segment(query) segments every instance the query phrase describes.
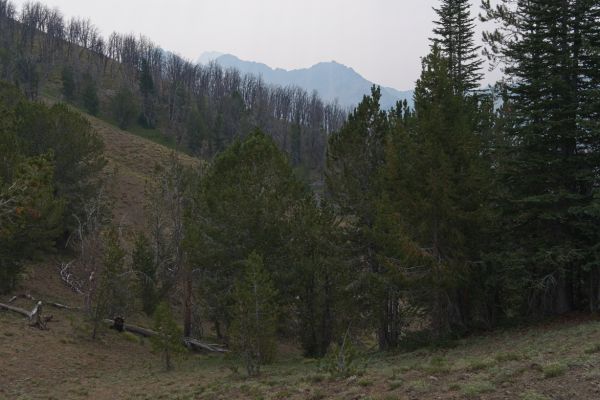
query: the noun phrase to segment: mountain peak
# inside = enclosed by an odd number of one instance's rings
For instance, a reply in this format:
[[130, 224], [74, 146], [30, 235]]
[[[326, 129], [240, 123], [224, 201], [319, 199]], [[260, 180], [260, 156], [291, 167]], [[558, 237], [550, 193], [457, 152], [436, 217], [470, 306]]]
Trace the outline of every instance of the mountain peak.
[[[323, 100], [327, 102], [337, 101], [342, 107], [353, 108], [360, 102], [365, 94], [369, 94], [374, 83], [367, 80], [352, 68], [336, 61], [320, 62], [308, 68], [289, 70], [279, 68], [275, 69], [263, 63], [242, 60], [234, 55], [215, 52], [204, 53], [198, 60], [204, 65], [213, 60], [225, 68], [236, 68], [241, 72], [261, 76], [265, 82], [283, 86], [298, 86], [310, 93], [316, 91]], [[384, 109], [392, 108], [397, 101], [406, 100], [411, 104], [413, 92], [409, 91], [402, 92], [392, 88], [382, 87], [382, 95], [381, 104]]]
[[214, 51], [209, 51], [201, 54], [197, 61], [200, 65], [201, 64], [205, 65], [219, 58], [220, 57], [225, 55], [226, 54], [220, 52]]

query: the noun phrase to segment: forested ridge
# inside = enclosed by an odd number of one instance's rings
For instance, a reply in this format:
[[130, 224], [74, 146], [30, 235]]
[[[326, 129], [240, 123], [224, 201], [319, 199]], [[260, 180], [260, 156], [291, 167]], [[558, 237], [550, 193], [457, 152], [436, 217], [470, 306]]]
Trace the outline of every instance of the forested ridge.
[[336, 104], [326, 104], [314, 93], [309, 93], [297, 87], [282, 87], [265, 84], [260, 77], [243, 74], [233, 68], [225, 69], [214, 63], [203, 67], [161, 48], [146, 37], [114, 32], [104, 38], [91, 20], [82, 18], [65, 19], [59, 11], [35, 2], [26, 3], [19, 11], [7, 0], [0, 2], [0, 15], [2, 30], [1, 79], [16, 83], [31, 101], [47, 92], [65, 101], [76, 104], [91, 114], [107, 118], [124, 129], [140, 126], [150, 130], [158, 129], [167, 141], [177, 145], [179, 149], [204, 158], [210, 158], [227, 147], [236, 138], [244, 136], [257, 126], [275, 140], [283, 151], [288, 153], [294, 166], [301, 166], [308, 178], [318, 181], [322, 172], [327, 135], [342, 125], [346, 112]]
[[[14, 292], [27, 262], [39, 255], [59, 251], [73, 258], [60, 269], [64, 283], [79, 294], [91, 337], [101, 333], [106, 318], [139, 314], [153, 319], [153, 345], [170, 369], [173, 355], [181, 351], [181, 338], [214, 338], [239, 358], [250, 376], [277, 358], [278, 343], [295, 343], [306, 357], [322, 358], [323, 369], [335, 377], [357, 374], [357, 353], [371, 347], [386, 351], [443, 342], [480, 332], [572, 312], [597, 313], [600, 302], [600, 0], [483, 0], [480, 18], [496, 29], [483, 33], [484, 47], [478, 47], [470, 0], [439, 0], [429, 53], [423, 57], [421, 74], [416, 84], [413, 109], [404, 103], [385, 111], [380, 106], [381, 91], [377, 87], [349, 114], [295, 88], [268, 87], [258, 79], [212, 65], [203, 68], [164, 51], [142, 38], [113, 34], [105, 41], [87, 20], [64, 21], [59, 12], [31, 2], [18, 13], [9, 1], [0, 0], [1, 79], [0, 94], [0, 291]], [[152, 184], [147, 185], [144, 228], [127, 237], [111, 218], [110, 203], [105, 199], [102, 145], [85, 118], [65, 104], [51, 106], [35, 101], [54, 87], [64, 101], [106, 118], [124, 128], [136, 126], [168, 132], [179, 147], [206, 160], [197, 166], [184, 166], [174, 151], [167, 167], [157, 168]], [[503, 70], [503, 78], [493, 88], [481, 90], [486, 60]]]

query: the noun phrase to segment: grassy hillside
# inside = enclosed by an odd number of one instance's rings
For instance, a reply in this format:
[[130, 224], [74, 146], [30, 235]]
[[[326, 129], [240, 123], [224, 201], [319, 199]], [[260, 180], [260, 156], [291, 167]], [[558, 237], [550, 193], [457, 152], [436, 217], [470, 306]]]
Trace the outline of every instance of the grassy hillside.
[[[131, 335], [107, 331], [96, 341], [91, 341], [79, 312], [49, 309], [45, 312], [54, 316], [48, 332], [29, 327], [26, 320], [14, 313], [0, 312], [0, 399], [329, 399], [516, 399], [531, 400], [554, 399], [597, 399], [600, 395], [600, 320], [573, 318], [549, 322], [539, 326], [502, 332], [460, 341], [454, 348], [421, 350], [391, 355], [367, 354], [360, 362], [366, 364], [364, 371], [345, 379], [332, 379], [320, 370], [317, 362], [303, 359], [291, 349], [281, 349], [287, 359], [266, 367], [261, 378], [248, 380], [234, 361], [225, 356], [207, 355], [186, 355], [177, 361], [176, 370], [163, 373], [159, 355], [152, 353], [150, 343]], [[37, 266], [31, 270], [23, 289], [36, 297], [78, 305], [81, 300], [63, 287], [53, 266]], [[14, 303], [25, 308], [33, 306], [31, 300], [19, 299]]]
[[[114, 203], [114, 221], [119, 224], [138, 229], [143, 229], [144, 213], [144, 197], [146, 186], [152, 183], [156, 175], [154, 171], [158, 167], [165, 166], [174, 150], [131, 133], [119, 129], [95, 117], [88, 116], [92, 125], [102, 138], [105, 145], [105, 155], [108, 160], [107, 172], [109, 176], [107, 188], [109, 194]], [[179, 159], [184, 166], [199, 166], [201, 162], [199, 159], [177, 152]]]
[[[199, 167], [203, 161], [176, 150], [167, 144], [161, 144], [156, 137], [147, 137], [149, 132], [131, 132], [122, 130], [106, 121], [82, 112], [89, 121], [96, 132], [100, 135], [105, 147], [104, 155], [109, 162], [105, 170], [106, 186], [107, 192], [113, 204], [113, 221], [122, 227], [138, 230], [144, 230], [144, 209], [146, 188], [155, 180], [157, 168], [165, 167], [172, 154], [176, 154], [182, 164], [189, 167]], [[52, 104], [58, 102], [57, 97], [46, 95], [43, 100], [47, 103]]]

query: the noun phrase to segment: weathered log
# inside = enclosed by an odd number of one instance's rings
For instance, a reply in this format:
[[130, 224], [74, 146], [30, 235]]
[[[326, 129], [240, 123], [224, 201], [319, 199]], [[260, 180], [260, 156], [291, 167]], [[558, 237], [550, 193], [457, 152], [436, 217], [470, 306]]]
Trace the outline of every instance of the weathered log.
[[0, 308], [20, 314], [24, 316], [29, 319], [31, 325], [43, 330], [47, 330], [46, 320], [42, 317], [42, 313], [43, 303], [39, 300], [30, 313], [22, 308], [0, 303]]
[[212, 352], [224, 353], [228, 352], [228, 350], [219, 345], [203, 343], [196, 339], [187, 337], [183, 339], [184, 344], [188, 349], [195, 350], [204, 350]]
[[18, 313], [28, 318], [30, 318], [30, 312], [29, 312], [24, 309], [6, 304], [0, 303], [0, 308], [5, 309], [9, 311], [14, 311], [12, 312]]
[[[77, 307], [74, 307], [66, 305], [60, 303], [44, 301], [44, 305], [49, 305], [56, 308], [70, 310], [78, 310], [81, 308]], [[28, 299], [36, 302], [39, 300], [28, 294], [24, 294], [20, 296], [20, 297]]]
[[[188, 349], [196, 351], [201, 350], [212, 352], [225, 353], [229, 351], [223, 347], [225, 346], [204, 343], [196, 339], [195, 338], [182, 338], [183, 343]], [[128, 324], [123, 324], [123, 330], [146, 337], [151, 337], [156, 336], [160, 333], [150, 329]], [[111, 319], [105, 319], [104, 322], [112, 326], [115, 324], [115, 321]]]
[[[145, 328], [132, 325], [128, 324], [123, 324], [123, 330], [140, 335], [144, 337], [150, 337], [158, 335], [158, 333], [157, 332], [150, 329]], [[110, 325], [114, 327], [115, 321], [111, 319], [105, 319], [104, 322]]]

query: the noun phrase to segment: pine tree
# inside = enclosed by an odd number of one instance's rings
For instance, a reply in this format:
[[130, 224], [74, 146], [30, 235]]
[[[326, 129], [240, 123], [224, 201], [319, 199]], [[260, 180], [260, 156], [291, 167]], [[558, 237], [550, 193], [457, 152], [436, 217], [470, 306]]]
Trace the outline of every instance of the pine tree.
[[131, 91], [126, 87], [122, 87], [111, 100], [111, 109], [113, 117], [116, 120], [118, 127], [124, 130], [128, 128], [135, 119], [139, 112], [139, 108], [136, 99]]
[[486, 34], [491, 54], [504, 62], [508, 79], [508, 102], [510, 109], [504, 134], [506, 138], [498, 170], [505, 194], [501, 199], [505, 248], [499, 255], [500, 261], [519, 281], [527, 283], [514, 294], [520, 297], [518, 312], [562, 312], [590, 307], [594, 310], [598, 308], [599, 260], [597, 251], [598, 235], [598, 166], [600, 162], [600, 129], [597, 112], [600, 60], [598, 53], [600, 34], [598, 30], [599, 5], [597, 1], [532, 0], [520, 2], [513, 9], [507, 4], [497, 10], [485, 3], [486, 18], [499, 21], [506, 29]]
[[92, 115], [96, 116], [99, 112], [100, 102], [97, 92], [97, 87], [96, 83], [90, 75], [87, 73], [84, 77], [84, 80], [82, 92], [82, 99], [83, 105], [88, 112]]
[[94, 277], [97, 281], [95, 288], [92, 294], [92, 304], [90, 317], [92, 324], [92, 338], [95, 339], [102, 321], [105, 318], [117, 315], [122, 315], [128, 303], [129, 297], [128, 284], [127, 279], [124, 273], [124, 264], [125, 252], [121, 246], [118, 232], [114, 227], [104, 232], [103, 239], [103, 244], [104, 256], [101, 270], [99, 271], [98, 276]]
[[307, 198], [307, 191], [295, 175], [287, 159], [271, 138], [257, 131], [243, 140], [237, 140], [225, 151], [219, 155], [198, 181], [192, 193], [193, 200], [187, 204], [185, 240], [189, 263], [203, 271], [202, 292], [211, 310], [211, 317], [219, 329], [218, 333], [223, 334], [221, 327], [228, 325], [231, 318], [229, 305], [230, 297], [240, 263], [254, 251], [262, 255], [277, 289], [286, 294], [286, 301], [291, 302], [292, 293], [286, 289], [294, 284], [293, 266], [300, 262], [291, 256], [294, 245], [290, 240], [299, 208], [298, 204]]
[[62, 82], [62, 94], [64, 98], [68, 101], [74, 101], [76, 92], [76, 87], [73, 68], [66, 65], [62, 70], [61, 76]]
[[385, 191], [379, 204], [380, 215], [376, 229], [382, 249], [382, 263], [392, 270], [406, 270], [406, 276], [417, 278], [419, 296], [414, 298], [428, 309], [433, 328], [440, 334], [468, 329], [471, 324], [471, 305], [466, 291], [475, 292], [476, 283], [470, 281], [472, 268], [480, 262], [485, 222], [486, 166], [481, 157], [481, 144], [475, 129], [472, 104], [463, 95], [454, 92], [454, 80], [448, 72], [449, 61], [434, 44], [431, 52], [423, 61], [423, 69], [415, 91], [415, 115], [410, 123], [396, 122], [396, 129], [388, 144], [384, 179]]
[[52, 250], [56, 239], [62, 232], [64, 226], [62, 222], [64, 207], [64, 201], [56, 197], [55, 190], [53, 186], [53, 174], [54, 168], [49, 155], [24, 159], [16, 165], [13, 179], [9, 182], [3, 182], [0, 176], [0, 293], [13, 289], [18, 281], [23, 262], [34, 259], [44, 253]]
[[170, 371], [173, 367], [172, 356], [183, 351], [182, 338], [182, 332], [174, 320], [170, 306], [165, 302], [161, 302], [156, 308], [154, 315], [154, 330], [159, 334], [152, 337], [152, 345], [154, 350], [160, 352], [163, 359], [165, 370]]
[[157, 305], [158, 299], [157, 286], [156, 282], [157, 278], [157, 267], [154, 261], [154, 253], [147, 238], [143, 233], [139, 233], [136, 237], [134, 245], [134, 249], [132, 255], [132, 268], [137, 274], [137, 285], [138, 295], [141, 300], [144, 313], [149, 316], [153, 315]]
[[234, 304], [232, 313], [231, 340], [232, 347], [242, 358], [249, 376], [256, 376], [260, 374], [260, 366], [272, 361], [275, 355], [276, 347], [276, 319], [277, 315], [276, 292], [270, 277], [264, 266], [262, 257], [255, 253], [251, 253], [245, 262], [245, 269], [235, 285], [233, 300]]
[[139, 86], [142, 97], [142, 112], [139, 119], [141, 125], [149, 129], [154, 128], [157, 122], [156, 120], [155, 101], [154, 97], [155, 95], [155, 86], [148, 60], [142, 59], [141, 68], [139, 78]]
[[475, 20], [470, 14], [471, 6], [469, 0], [441, 0], [440, 7], [434, 9], [439, 19], [434, 22], [436, 26], [434, 33], [438, 36], [431, 40], [439, 48], [448, 61], [448, 71], [453, 81], [455, 92], [459, 94], [466, 93], [478, 88], [483, 75], [481, 71], [483, 60], [479, 58], [478, 53], [480, 47], [475, 44], [474, 36]]
[[365, 296], [361, 304], [365, 315], [376, 325], [380, 349], [395, 348], [399, 343], [400, 338], [398, 305], [399, 301], [396, 290], [388, 286], [385, 267], [380, 264], [379, 255], [380, 249], [372, 231], [377, 219], [377, 205], [381, 197], [380, 171], [384, 164], [384, 141], [389, 132], [389, 120], [387, 114], [380, 109], [381, 88], [373, 87], [370, 96], [365, 96], [363, 100], [349, 117], [345, 125], [330, 137], [327, 155], [327, 169], [326, 173], [327, 193], [330, 197], [333, 205], [347, 222], [345, 228], [348, 242], [350, 267], [357, 277], [354, 287], [361, 293], [357, 296]]

